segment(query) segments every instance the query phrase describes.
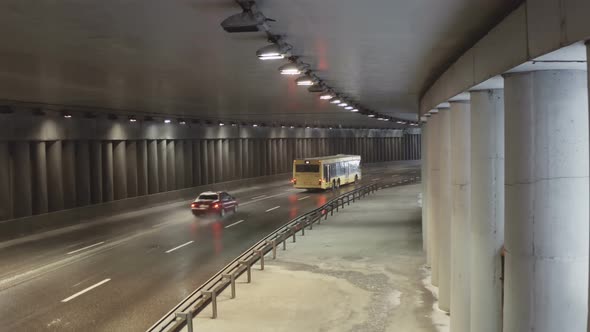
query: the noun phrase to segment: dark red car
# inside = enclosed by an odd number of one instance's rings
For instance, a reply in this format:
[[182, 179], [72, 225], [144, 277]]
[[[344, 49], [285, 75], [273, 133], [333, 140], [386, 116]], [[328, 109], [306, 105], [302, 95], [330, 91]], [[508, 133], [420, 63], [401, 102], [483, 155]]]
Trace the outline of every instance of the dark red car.
[[237, 212], [238, 208], [238, 201], [226, 192], [202, 192], [191, 204], [192, 213], [196, 216], [209, 215], [217, 215], [223, 217], [228, 212]]

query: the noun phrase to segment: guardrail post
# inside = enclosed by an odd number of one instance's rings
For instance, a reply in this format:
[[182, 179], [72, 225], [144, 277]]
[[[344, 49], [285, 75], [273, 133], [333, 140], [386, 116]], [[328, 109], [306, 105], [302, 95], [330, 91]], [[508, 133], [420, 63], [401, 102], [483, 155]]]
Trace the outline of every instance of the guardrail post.
[[301, 228], [302, 236], [305, 236], [305, 225], [306, 227], [305, 223], [301, 224], [302, 223], [298, 224], [303, 226]]
[[273, 239], [272, 241], [272, 245], [273, 259], [276, 259], [276, 239]]
[[236, 296], [235, 279], [235, 275], [233, 274], [224, 274], [222, 277], [230, 280], [231, 288], [231, 297], [233, 300]]
[[330, 203], [330, 212], [332, 217], [333, 215], [333, 209], [334, 211], [333, 205], [334, 204]]
[[264, 270], [264, 254], [263, 250], [255, 250], [254, 252], [258, 254], [260, 258], [260, 263], [261, 265], [260, 270]]
[[192, 315], [189, 310], [189, 312], [179, 312], [175, 313], [175, 316], [185, 320], [187, 325], [187, 331], [189, 332], [193, 332], [193, 319]]
[[211, 297], [212, 313], [212, 319], [216, 319], [217, 317], [217, 295], [215, 291], [203, 291], [203, 294]]
[[251, 267], [249, 263], [245, 261], [240, 261], [239, 264], [241, 265], [245, 265], [247, 270], [247, 283], [250, 283], [251, 281]]
[[283, 239], [283, 250], [286, 250], [286, 239], [287, 238]]
[[350, 205], [350, 195], [348, 195], [347, 198], [347, 205]]
[[292, 242], [295, 243], [296, 241], [296, 230], [293, 230], [292, 235]]
[[336, 210], [338, 213], [339, 209], [339, 199], [337, 199], [336, 202]]

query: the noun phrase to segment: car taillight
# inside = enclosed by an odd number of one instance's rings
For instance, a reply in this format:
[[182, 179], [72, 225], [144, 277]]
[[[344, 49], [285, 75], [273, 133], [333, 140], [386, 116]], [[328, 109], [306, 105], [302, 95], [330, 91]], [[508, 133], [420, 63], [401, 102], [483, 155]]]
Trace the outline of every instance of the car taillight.
[[294, 179], [291, 179], [291, 183], [296, 184], [297, 182], [296, 178], [292, 178]]
[[323, 181], [324, 180], [320, 178], [319, 181], [320, 186], [321, 185]]
[[221, 206], [217, 203], [216, 202], [213, 206], [213, 208], [217, 209], [218, 208]]
[[196, 203], [191, 203], [191, 208], [194, 208], [198, 205]]

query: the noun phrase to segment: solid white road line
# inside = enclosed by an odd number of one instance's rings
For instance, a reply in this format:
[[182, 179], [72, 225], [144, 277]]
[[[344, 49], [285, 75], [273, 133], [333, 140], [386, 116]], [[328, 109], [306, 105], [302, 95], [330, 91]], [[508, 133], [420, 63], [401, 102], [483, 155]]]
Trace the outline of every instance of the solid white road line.
[[277, 209], [281, 207], [280, 206], [276, 206], [276, 207], [271, 208], [265, 211], [265, 212], [269, 212]]
[[191, 240], [191, 241], [185, 243], [169, 250], [164, 253], [170, 253], [174, 251], [190, 244], [194, 242], [194, 241]]
[[226, 226], [223, 228], [227, 228], [226, 229], [241, 223], [245, 221], [246, 220], [240, 220], [236, 222]]
[[309, 198], [311, 196], [307, 196], [299, 198], [298, 197], [298, 201], [301, 201]]
[[108, 278], [87, 288], [67, 298], [62, 300], [61, 302], [65, 303], [89, 291], [106, 283], [110, 281], [112, 279]]
[[252, 197], [251, 200], [253, 200], [265, 197], [268, 195], [259, 195], [261, 196]]
[[67, 255], [69, 255], [88, 249], [105, 243], [104, 241], [97, 243], [81, 248], [67, 253]]

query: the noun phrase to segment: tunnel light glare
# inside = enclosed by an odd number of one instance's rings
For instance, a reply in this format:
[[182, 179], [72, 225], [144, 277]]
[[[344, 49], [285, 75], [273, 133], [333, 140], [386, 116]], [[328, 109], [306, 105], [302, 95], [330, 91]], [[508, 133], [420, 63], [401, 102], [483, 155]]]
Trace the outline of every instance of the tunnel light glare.
[[352, 112], [358, 112], [359, 110], [355, 108], [350, 110]]
[[295, 75], [302, 74], [300, 73], [302, 72], [297, 69], [290, 69], [288, 70], [282, 70], [280, 73], [283, 75]]
[[253, 124], [252, 127], [258, 127], [258, 124]]
[[290, 129], [294, 129], [294, 126], [290, 126]]
[[63, 117], [67, 119], [72, 118], [72, 115], [70, 114], [64, 114]]
[[340, 107], [346, 107], [349, 105], [347, 103], [343, 102], [337, 105]]
[[334, 99], [336, 100], [332, 100], [331, 103], [333, 104], [337, 104], [341, 103], [341, 100], [339, 99]]
[[403, 124], [403, 122], [401, 121], [396, 121], [397, 124]]
[[164, 122], [164, 123], [168, 124], [171, 123], [171, 120], [169, 119], [165, 119]]
[[260, 60], [273, 60], [284, 59], [284, 55], [280, 54], [274, 54], [270, 55], [264, 55], [259, 57]]
[[130, 118], [129, 116], [129, 122], [133, 123], [138, 121], [137, 120], [135, 117], [131, 116]]
[[220, 127], [226, 125], [222, 122], [219, 122], [219, 125]]
[[373, 114], [369, 114], [368, 116], [369, 118], [373, 118], [376, 116]]
[[179, 121], [179, 124], [182, 125], [186, 125], [186, 122], [184, 121]]
[[355, 108], [351, 106], [350, 106], [346, 106], [345, 109], [347, 110], [351, 110]]
[[311, 77], [307, 75], [305, 75], [296, 79], [296, 84], [299, 86], [310, 86], [314, 84], [314, 79]]
[[334, 97], [330, 94], [322, 94], [320, 97], [321, 100], [329, 100], [333, 98]]

